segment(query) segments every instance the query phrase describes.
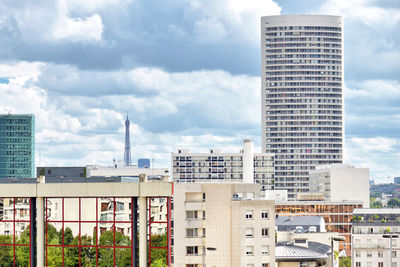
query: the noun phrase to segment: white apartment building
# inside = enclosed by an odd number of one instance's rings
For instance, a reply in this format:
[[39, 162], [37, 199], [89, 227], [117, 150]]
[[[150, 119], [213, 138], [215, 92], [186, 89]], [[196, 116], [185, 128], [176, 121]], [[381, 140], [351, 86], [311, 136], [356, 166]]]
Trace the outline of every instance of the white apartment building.
[[[355, 209], [353, 213], [352, 234], [352, 266], [357, 267], [395, 267], [400, 266], [400, 209]], [[390, 241], [392, 242], [392, 265], [390, 265]], [[394, 237], [390, 240], [390, 235], [396, 234], [397, 238]]]
[[350, 164], [330, 164], [326, 165], [316, 166], [315, 170], [309, 171], [309, 193], [299, 194], [299, 200], [313, 200], [306, 197], [312, 198], [316, 197], [326, 201], [363, 201], [363, 208], [369, 208], [369, 204], [370, 200], [369, 195], [369, 181], [370, 177], [368, 168], [357, 168]]
[[343, 157], [344, 120], [343, 81], [343, 18], [338, 16], [312, 15], [282, 15], [261, 17], [261, 50], [262, 58], [261, 62], [262, 94], [262, 151], [276, 155], [275, 170], [275, 189], [288, 189], [288, 200], [296, 200], [298, 192], [308, 192], [308, 173], [317, 165], [335, 163], [342, 163]]
[[262, 190], [269, 190], [274, 189], [274, 155], [263, 153], [254, 153], [253, 148], [253, 144], [251, 140], [245, 139], [242, 150], [238, 153], [225, 153], [218, 149], [211, 149], [209, 153], [190, 153], [188, 149], [179, 149], [177, 153], [172, 153], [171, 158], [174, 182], [203, 182], [201, 183], [211, 182], [215, 183], [216, 181], [233, 183], [238, 182], [251, 183], [255, 182], [261, 185]]
[[269, 267], [274, 266], [275, 236], [274, 226], [275, 222], [274, 201], [260, 198], [260, 184], [241, 184], [178, 183], [174, 185], [173, 236], [173, 250], [174, 266], [185, 267], [239, 266], [248, 267]]

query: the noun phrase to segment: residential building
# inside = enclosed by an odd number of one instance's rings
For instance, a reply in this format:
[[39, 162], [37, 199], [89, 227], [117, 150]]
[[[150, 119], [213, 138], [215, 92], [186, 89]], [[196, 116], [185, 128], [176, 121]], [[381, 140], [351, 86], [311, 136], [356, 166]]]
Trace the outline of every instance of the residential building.
[[281, 15], [261, 17], [261, 42], [262, 118], [262, 151], [268, 153], [275, 154], [275, 189], [288, 189], [288, 200], [296, 200], [298, 192], [308, 192], [308, 185], [309, 171], [314, 169], [316, 165], [336, 163], [342, 163], [343, 159], [344, 118], [343, 83], [343, 18], [338, 16], [310, 15]]
[[259, 185], [238, 183], [234, 184], [222, 183], [176, 183], [174, 187], [173, 232], [173, 246], [174, 266], [193, 266], [197, 267], [208, 266], [266, 266], [270, 267], [274, 266], [275, 222], [274, 201], [262, 199]]
[[363, 208], [369, 208], [370, 204], [369, 191], [369, 181], [370, 177], [368, 168], [356, 168], [352, 165], [348, 164], [329, 164], [325, 165], [316, 166], [315, 170], [309, 172], [309, 187], [310, 191], [307, 193], [299, 193], [299, 200], [312, 200], [315, 198], [327, 201], [363, 201]]
[[179, 149], [177, 153], [172, 153], [171, 158], [174, 182], [182, 183], [183, 182], [200, 182], [204, 183], [209, 182], [215, 183], [217, 181], [221, 182], [240, 183], [251, 183], [255, 182], [261, 185], [262, 190], [267, 190], [274, 189], [274, 156], [271, 154], [253, 152], [253, 144], [251, 140], [245, 139], [243, 145], [243, 149], [238, 153], [225, 153], [218, 149], [211, 149], [209, 153], [190, 153], [188, 149]]
[[[352, 236], [352, 243], [353, 243], [351, 256], [352, 260], [352, 266], [358, 267], [371, 266], [375, 266], [382, 267], [391, 266], [395, 267], [400, 265], [400, 209], [367, 209], [355, 209], [353, 213]], [[390, 246], [392, 246], [392, 257], [390, 257]], [[390, 238], [391, 234], [393, 236], [392, 241]], [[392, 266], [390, 263], [390, 259], [392, 259]]]
[[400, 177], [394, 177], [394, 184], [399, 185], [400, 185]]
[[30, 114], [2, 114], [0, 117], [0, 178], [31, 178], [35, 177], [34, 170], [34, 153], [35, 149], [34, 144], [34, 134], [35, 130], [34, 115]]
[[339, 249], [341, 250], [345, 249], [348, 256], [350, 254], [351, 244], [351, 228], [353, 216], [353, 210], [357, 208], [362, 208], [364, 204], [360, 201], [341, 201], [337, 202], [327, 201], [288, 201], [286, 202], [277, 202], [275, 205], [275, 211], [278, 216], [320, 216], [324, 218], [326, 231], [332, 233], [337, 233], [346, 238], [346, 241], [339, 243]]

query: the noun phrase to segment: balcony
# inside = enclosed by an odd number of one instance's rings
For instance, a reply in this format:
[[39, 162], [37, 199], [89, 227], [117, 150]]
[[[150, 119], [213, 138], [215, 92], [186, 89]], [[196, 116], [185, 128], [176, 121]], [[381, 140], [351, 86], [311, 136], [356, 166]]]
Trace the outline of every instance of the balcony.
[[194, 201], [185, 201], [185, 209], [188, 210], [197, 210], [199, 211], [204, 210], [204, 201], [202, 200], [196, 200]]
[[201, 218], [196, 218], [198, 219], [192, 218], [194, 219], [186, 219], [184, 228], [203, 228], [203, 221], [205, 221]]

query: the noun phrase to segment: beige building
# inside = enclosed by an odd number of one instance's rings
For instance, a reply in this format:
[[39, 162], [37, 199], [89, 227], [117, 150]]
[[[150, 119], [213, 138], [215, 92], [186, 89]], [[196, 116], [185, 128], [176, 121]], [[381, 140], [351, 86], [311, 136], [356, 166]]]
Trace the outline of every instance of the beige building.
[[274, 256], [275, 242], [274, 227], [275, 222], [274, 201], [260, 198], [260, 184], [239, 184], [179, 183], [174, 185], [174, 201], [173, 220], [174, 224], [173, 239], [173, 250], [174, 266], [184, 267], [217, 266], [234, 266], [255, 267], [259, 266], [268, 267], [274, 266]]

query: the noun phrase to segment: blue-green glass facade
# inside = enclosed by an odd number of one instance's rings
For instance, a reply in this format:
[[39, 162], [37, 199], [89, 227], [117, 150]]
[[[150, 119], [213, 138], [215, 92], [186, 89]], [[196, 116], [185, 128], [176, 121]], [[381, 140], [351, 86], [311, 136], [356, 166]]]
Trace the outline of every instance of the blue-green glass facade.
[[21, 114], [19, 115], [9, 114], [0, 115], [0, 178], [14, 177], [19, 178], [34, 178], [34, 134], [35, 130], [34, 115], [30, 114]]

